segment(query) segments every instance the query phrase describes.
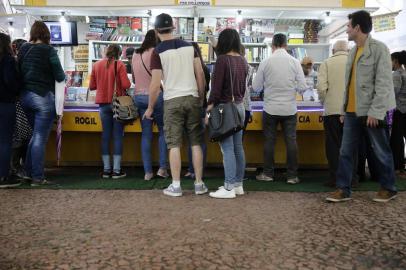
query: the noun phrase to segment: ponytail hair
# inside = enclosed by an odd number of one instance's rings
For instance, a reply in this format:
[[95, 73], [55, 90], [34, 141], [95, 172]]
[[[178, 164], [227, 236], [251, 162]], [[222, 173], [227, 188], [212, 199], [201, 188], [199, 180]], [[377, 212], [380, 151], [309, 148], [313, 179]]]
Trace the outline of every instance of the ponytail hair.
[[110, 44], [112, 45], [109, 45], [106, 52], [106, 56], [108, 60], [106, 66], [106, 68], [108, 68], [110, 64], [114, 61], [119, 59], [120, 57], [121, 52], [121, 48], [120, 46], [115, 44]]
[[399, 63], [404, 66], [405, 69], [406, 67], [406, 51], [404, 50], [400, 52], [400, 59]]

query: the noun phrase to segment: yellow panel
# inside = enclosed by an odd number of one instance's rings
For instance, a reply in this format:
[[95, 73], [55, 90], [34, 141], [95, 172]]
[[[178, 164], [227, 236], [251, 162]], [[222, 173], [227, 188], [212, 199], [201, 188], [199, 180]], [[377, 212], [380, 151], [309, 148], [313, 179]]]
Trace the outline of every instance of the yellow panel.
[[34, 0], [32, 1], [34, 6], [46, 6], [47, 4], [47, 0]]
[[[102, 126], [99, 114], [98, 112], [65, 112], [63, 117], [62, 124], [63, 122], [62, 129], [64, 131], [70, 131], [91, 132], [102, 132]], [[140, 120], [138, 119], [133, 123], [125, 126], [125, 132], [141, 132]], [[159, 132], [155, 124], [152, 131]]]
[[364, 8], [365, 6], [365, 0], [342, 0], [342, 7], [345, 8]]
[[[298, 117], [297, 130], [324, 130], [323, 125], [322, 112], [299, 112], [297, 113]], [[249, 124], [247, 128], [249, 130], [263, 130], [262, 121], [262, 112], [254, 112], [253, 115], [253, 119], [252, 123]]]
[[[62, 139], [61, 165], [101, 165], [101, 124], [98, 112], [66, 112], [64, 116]], [[299, 112], [297, 129], [298, 159], [300, 167], [325, 167], [327, 163], [325, 156], [324, 139], [324, 135], [321, 112]], [[253, 122], [249, 125], [244, 138], [244, 146], [246, 158], [248, 166], [262, 166], [263, 160], [264, 136], [262, 130], [262, 112], [254, 112], [253, 117]], [[134, 124], [126, 127], [123, 144], [123, 164], [128, 165], [141, 165], [142, 161], [140, 148], [141, 142], [141, 129], [138, 119]], [[222, 155], [218, 143], [212, 143], [208, 141], [206, 133], [207, 153], [207, 164], [210, 166], [222, 164]], [[277, 140], [275, 148], [275, 162], [280, 165], [286, 163], [286, 147], [284, 141], [282, 132], [279, 127], [277, 136]], [[48, 142], [47, 149], [47, 164], [56, 164], [55, 136], [55, 132], [53, 131]], [[153, 139], [152, 147], [154, 164], [158, 165], [158, 137], [156, 133]], [[185, 138], [182, 150], [182, 161], [185, 166], [187, 163], [187, 141]], [[157, 132], [156, 126], [153, 131]]]
[[[62, 144], [60, 165], [74, 166], [87, 165], [101, 165], [101, 133], [77, 132], [64, 132], [62, 135]], [[320, 131], [298, 131], [297, 135], [298, 155], [299, 167], [325, 167], [327, 163], [325, 156], [324, 143], [324, 132]], [[244, 137], [244, 147], [247, 166], [262, 166], [263, 161], [264, 136], [262, 131], [247, 131]], [[126, 165], [142, 165], [141, 151], [140, 147], [141, 143], [141, 133], [126, 133], [123, 142], [123, 151], [122, 162]], [[206, 137], [207, 147], [207, 164], [210, 166], [222, 164], [222, 155], [218, 143], [210, 143]], [[275, 160], [276, 164], [283, 165], [286, 161], [286, 148], [282, 132], [278, 131], [275, 149]], [[56, 164], [56, 153], [55, 132], [53, 131], [50, 136], [47, 146], [46, 158], [47, 164]], [[158, 165], [159, 156], [158, 149], [158, 135], [153, 137], [152, 150], [152, 158], [154, 165]], [[182, 150], [182, 157], [183, 165], [187, 165], [187, 141], [185, 138]]]

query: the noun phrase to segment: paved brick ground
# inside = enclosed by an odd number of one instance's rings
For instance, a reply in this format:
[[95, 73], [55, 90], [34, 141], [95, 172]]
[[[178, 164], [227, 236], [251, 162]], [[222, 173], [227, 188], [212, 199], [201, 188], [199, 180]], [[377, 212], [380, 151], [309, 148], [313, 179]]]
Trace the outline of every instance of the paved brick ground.
[[217, 200], [204, 196], [197, 197], [190, 192], [180, 198], [165, 197], [160, 191], [120, 191], [106, 190], [102, 191], [70, 190], [0, 190], [0, 269], [300, 269], [406, 269], [406, 197], [403, 193], [394, 201], [388, 204], [379, 204], [369, 201], [374, 193], [355, 193], [353, 202], [341, 204], [326, 204], [322, 200], [326, 194], [294, 193], [276, 193], [253, 192], [233, 200]]

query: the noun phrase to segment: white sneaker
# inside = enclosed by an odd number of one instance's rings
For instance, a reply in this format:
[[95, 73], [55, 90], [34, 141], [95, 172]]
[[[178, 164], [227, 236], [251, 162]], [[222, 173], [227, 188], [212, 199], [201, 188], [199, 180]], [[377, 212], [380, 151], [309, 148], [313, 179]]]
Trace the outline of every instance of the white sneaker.
[[231, 191], [225, 189], [224, 187], [220, 187], [217, 191], [209, 193], [209, 196], [214, 198], [227, 199], [235, 198], [236, 196], [235, 190], [234, 189], [230, 190]]
[[171, 183], [167, 188], [163, 190], [163, 192], [164, 194], [169, 196], [176, 197], [182, 196], [182, 191], [181, 187], [175, 188]]
[[207, 193], [208, 191], [208, 189], [204, 183], [200, 183], [202, 184], [195, 184], [194, 186], [195, 190], [195, 194], [197, 195], [201, 195]]
[[300, 181], [298, 177], [293, 177], [295, 178], [291, 178], [287, 179], [287, 183], [290, 184], [298, 184]]
[[152, 173], [146, 173], [144, 177], [145, 182], [146, 181], [149, 181], [153, 178], [154, 174]]
[[[243, 186], [237, 186], [239, 187], [234, 187], [234, 191], [236, 195], [244, 195], [245, 193], [243, 189]], [[225, 189], [224, 186], [221, 186], [217, 189]]]
[[235, 194], [238, 195], [244, 195], [245, 193], [243, 189], [243, 186], [237, 186], [239, 187], [234, 187]]
[[274, 181], [273, 177], [268, 176], [263, 173], [260, 174], [256, 176], [256, 180], [263, 181]]

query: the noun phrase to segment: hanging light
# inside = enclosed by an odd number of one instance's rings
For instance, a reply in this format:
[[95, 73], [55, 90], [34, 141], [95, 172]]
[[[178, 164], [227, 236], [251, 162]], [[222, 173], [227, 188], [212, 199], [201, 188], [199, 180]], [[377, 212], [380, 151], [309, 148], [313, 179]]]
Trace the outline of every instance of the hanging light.
[[85, 20], [88, 25], [90, 23], [90, 19], [89, 16], [87, 16], [86, 15]]
[[242, 15], [240, 14], [242, 13], [241, 10], [239, 10], [237, 11], [237, 15], [236, 19], [237, 23], [241, 23], [243, 19]]
[[11, 36], [14, 32], [13, 21], [9, 21], [8, 23], [9, 23], [8, 31]]
[[155, 21], [155, 16], [152, 16], [152, 12], [153, 11], [149, 10], [148, 9], [147, 14], [149, 17], [149, 21], [151, 25], [154, 25]]
[[330, 16], [330, 12], [328, 10], [326, 13], [326, 17], [324, 19], [325, 24], [329, 24], [333, 21], [332, 20]]
[[65, 11], [64, 13], [62, 10], [61, 15], [60, 20], [59, 18], [60, 23], [66, 23]]

